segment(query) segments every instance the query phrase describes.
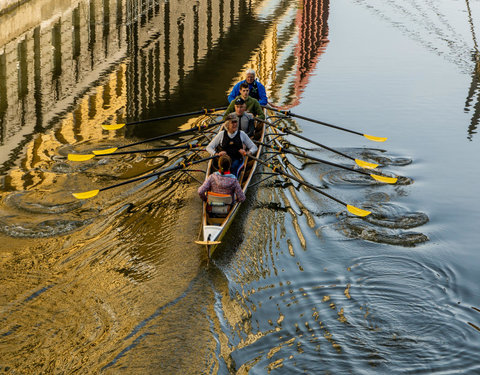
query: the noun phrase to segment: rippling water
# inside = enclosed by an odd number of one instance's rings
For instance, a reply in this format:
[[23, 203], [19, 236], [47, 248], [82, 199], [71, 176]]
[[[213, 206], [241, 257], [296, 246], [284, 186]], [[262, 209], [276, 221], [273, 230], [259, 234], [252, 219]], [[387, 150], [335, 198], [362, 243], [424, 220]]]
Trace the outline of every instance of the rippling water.
[[[333, 3], [312, 0], [299, 3], [291, 1], [216, 1], [148, 3], [83, 1], [76, 7], [43, 8], [46, 19], [30, 20], [39, 25], [12, 40], [13, 27], [1, 13], [5, 32], [0, 49], [0, 153], [2, 157], [0, 207], [0, 373], [246, 374], [287, 373], [329, 374], [428, 374], [479, 373], [480, 314], [478, 232], [480, 204], [477, 195], [479, 157], [477, 131], [480, 115], [480, 75], [477, 40], [480, 3], [347, 0]], [[260, 175], [214, 258], [207, 266], [204, 250], [193, 243], [199, 233], [201, 204], [196, 193], [204, 165], [193, 166], [188, 174], [176, 173], [105, 191], [90, 200], [77, 201], [71, 193], [115, 184], [178, 163], [182, 157], [195, 157], [193, 151], [177, 150], [110, 157], [100, 156], [79, 164], [66, 159], [68, 154], [122, 146], [141, 139], [191, 127], [205, 117], [184, 118], [108, 132], [101, 130], [99, 124], [138, 120], [223, 105], [225, 94], [247, 66], [256, 68], [273, 101], [303, 115], [390, 139], [381, 144], [301, 120], [284, 121], [290, 129], [352, 157], [380, 164], [380, 172], [400, 177], [396, 185], [383, 184], [359, 172], [351, 160], [292, 136], [284, 136], [291, 149], [304, 155], [279, 158], [293, 175], [348, 203], [373, 212], [366, 218], [352, 217], [340, 204], [280, 176]], [[138, 149], [204, 140], [203, 136], [182, 137], [134, 147]], [[353, 168], [348, 171], [310, 160], [308, 155]], [[18, 15], [22, 8], [9, 12], [11, 21]]]

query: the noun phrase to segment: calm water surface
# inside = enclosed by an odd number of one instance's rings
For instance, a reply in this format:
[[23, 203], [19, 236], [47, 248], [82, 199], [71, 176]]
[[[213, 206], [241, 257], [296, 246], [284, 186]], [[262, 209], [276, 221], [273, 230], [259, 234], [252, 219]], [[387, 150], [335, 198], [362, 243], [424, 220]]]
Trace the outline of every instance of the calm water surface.
[[[479, 374], [478, 352], [480, 343], [479, 241], [480, 201], [477, 196], [479, 179], [480, 63], [476, 33], [480, 27], [480, 2], [342, 0], [332, 3], [328, 1], [211, 1], [194, 2], [90, 2], [44, 5], [44, 15], [19, 27], [22, 7], [0, 16], [5, 29], [0, 48], [0, 115], [2, 176], [0, 182], [0, 373], [248, 374]], [[196, 193], [203, 173], [177, 174], [105, 191], [89, 201], [75, 201], [70, 193], [104, 187], [174, 163], [192, 152], [174, 151], [118, 157], [97, 157], [81, 164], [67, 161], [66, 154], [116, 146], [190, 127], [205, 118], [179, 119], [107, 132], [99, 124], [142, 119], [224, 105], [226, 93], [248, 67], [256, 68], [273, 101], [296, 113], [388, 139], [384, 144], [301, 120], [284, 122], [293, 130], [354, 157], [381, 163], [383, 171], [403, 176], [397, 185], [383, 185], [361, 175], [288, 156], [289, 170], [344, 201], [375, 212], [366, 219], [351, 217], [339, 204], [278, 177], [256, 182], [213, 261], [207, 267], [204, 250], [193, 243], [200, 226], [200, 203]], [[295, 150], [349, 166], [351, 161], [288, 135]], [[187, 136], [146, 145], [155, 146], [190, 141]]]

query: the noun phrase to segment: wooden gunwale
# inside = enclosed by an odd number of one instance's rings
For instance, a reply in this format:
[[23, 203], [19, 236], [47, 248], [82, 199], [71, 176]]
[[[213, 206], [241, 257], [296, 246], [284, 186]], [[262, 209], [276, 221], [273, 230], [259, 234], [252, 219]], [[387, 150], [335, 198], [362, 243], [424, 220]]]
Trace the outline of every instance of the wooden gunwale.
[[[233, 220], [241, 204], [241, 202], [234, 203], [226, 217], [221, 219], [215, 224], [212, 223], [212, 219], [210, 219], [206, 209], [207, 206], [205, 201], [202, 206], [202, 225], [199, 237], [200, 240], [207, 241], [221, 241]], [[239, 178], [239, 182], [245, 195], [258, 165], [258, 161], [250, 160], [247, 155], [245, 162], [245, 166]], [[206, 227], [212, 226], [215, 225], [218, 232], [213, 238], [205, 238]], [[218, 245], [217, 243], [209, 245], [205, 245], [208, 258], [211, 258]], [[212, 172], [213, 174], [213, 161], [210, 160], [207, 167], [207, 172], [205, 178], [207, 179]], [[265, 137], [265, 124], [261, 123], [262, 128], [260, 137], [259, 137], [258, 141], [263, 142]], [[254, 156], [258, 158], [260, 157], [263, 147], [262, 145], [258, 145], [257, 153]]]

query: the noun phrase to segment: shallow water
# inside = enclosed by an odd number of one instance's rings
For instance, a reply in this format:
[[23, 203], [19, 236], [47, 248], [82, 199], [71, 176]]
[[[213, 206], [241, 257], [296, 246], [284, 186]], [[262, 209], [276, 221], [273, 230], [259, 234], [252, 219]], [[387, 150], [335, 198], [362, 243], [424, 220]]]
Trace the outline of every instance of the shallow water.
[[[477, 356], [480, 334], [478, 229], [480, 204], [477, 195], [479, 155], [477, 129], [480, 117], [480, 76], [477, 40], [480, 2], [342, 0], [331, 4], [325, 1], [257, 1], [143, 2], [80, 2], [72, 8], [68, 4], [44, 5], [43, 19], [31, 19], [32, 25], [0, 47], [0, 116], [2, 168], [0, 203], [0, 371], [11, 373], [186, 373], [440, 374], [480, 372]], [[99, 124], [131, 121], [225, 105], [225, 94], [248, 66], [256, 69], [274, 101], [295, 113], [388, 139], [384, 144], [301, 120], [283, 121], [291, 129], [354, 158], [380, 163], [382, 173], [401, 176], [396, 185], [381, 184], [367, 176], [289, 155], [287, 171], [343, 201], [374, 212], [364, 219], [351, 216], [339, 203], [278, 177], [259, 176], [212, 262], [207, 266], [204, 250], [193, 243], [200, 229], [200, 203], [196, 194], [203, 166], [194, 166], [189, 174], [172, 174], [105, 191], [90, 200], [78, 201], [70, 194], [115, 184], [179, 162], [194, 153], [180, 150], [109, 157], [100, 156], [82, 163], [69, 162], [65, 155], [112, 147], [190, 127], [204, 117], [182, 118], [106, 132]], [[292, 136], [285, 136], [292, 150], [354, 168], [353, 161]], [[205, 139], [186, 136], [133, 147], [137, 149]], [[0, 19], [5, 26], [22, 11], [20, 7]]]

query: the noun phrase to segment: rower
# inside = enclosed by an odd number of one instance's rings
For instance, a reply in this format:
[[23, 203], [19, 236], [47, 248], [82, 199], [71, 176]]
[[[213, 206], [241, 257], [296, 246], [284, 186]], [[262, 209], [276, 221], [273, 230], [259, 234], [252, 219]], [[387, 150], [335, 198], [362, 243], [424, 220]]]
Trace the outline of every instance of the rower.
[[231, 102], [238, 96], [240, 95], [240, 87], [241, 83], [247, 83], [249, 88], [250, 96], [258, 100], [261, 105], [268, 105], [268, 100], [265, 88], [263, 84], [261, 84], [255, 76], [255, 70], [249, 68], [245, 73], [245, 80], [238, 82], [234, 87], [231, 92], [228, 96], [228, 101]]
[[253, 137], [255, 130], [255, 123], [253, 115], [245, 111], [247, 107], [245, 102], [241, 97], [234, 100], [234, 104], [235, 102], [234, 108], [235, 106], [235, 113], [237, 116], [239, 124], [239, 129], [245, 132], [250, 138]]
[[258, 148], [252, 141], [244, 131], [238, 129], [238, 117], [233, 113], [227, 116], [223, 131], [222, 129], [212, 140], [206, 148], [206, 151], [212, 155], [216, 155], [220, 156], [228, 154], [232, 160], [231, 172], [238, 178], [239, 172], [243, 166], [244, 158], [247, 154], [255, 154]]
[[247, 83], [244, 82], [240, 84], [240, 95], [231, 102], [227, 108], [224, 114], [224, 120], [226, 116], [234, 111], [235, 101], [236, 99], [241, 98], [245, 101], [247, 113], [248, 112], [252, 113], [253, 115], [262, 119], [265, 119], [265, 115], [261, 106], [257, 100], [249, 95], [249, 89]]
[[219, 167], [218, 171], [210, 175], [199, 188], [198, 193], [201, 199], [208, 202], [211, 201], [215, 201], [215, 206], [224, 206], [233, 204], [235, 201], [235, 197], [238, 202], [243, 202], [245, 199], [245, 195], [236, 177], [230, 172], [231, 164], [231, 158], [227, 155], [222, 155], [219, 159], [218, 163]]

